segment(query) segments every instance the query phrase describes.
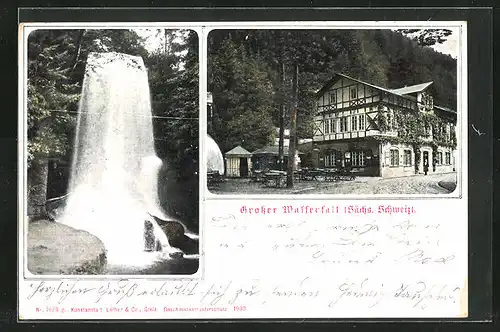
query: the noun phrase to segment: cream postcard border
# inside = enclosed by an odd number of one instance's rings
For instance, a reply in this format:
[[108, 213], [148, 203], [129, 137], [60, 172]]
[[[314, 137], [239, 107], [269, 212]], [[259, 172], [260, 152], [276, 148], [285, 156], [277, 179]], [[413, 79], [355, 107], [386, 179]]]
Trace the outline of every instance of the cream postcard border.
[[[131, 279], [181, 279], [204, 278], [204, 239], [205, 221], [204, 206], [206, 201], [233, 199], [242, 200], [246, 199], [277, 200], [326, 200], [330, 199], [341, 200], [363, 200], [443, 199], [462, 198], [467, 196], [467, 115], [467, 27], [464, 21], [441, 21], [437, 22], [423, 21], [307, 21], [266, 22], [181, 22], [166, 23], [158, 22], [116, 23], [22, 23], [19, 27], [19, 78], [19, 120], [19, 143], [18, 208], [18, 233], [19, 262], [19, 277], [26, 280], [49, 279], [68, 279], [115, 280], [124, 278]], [[80, 29], [82, 28], [105, 29], [149, 28], [166, 29], [190, 29], [198, 33], [200, 66], [199, 77], [199, 133], [200, 137], [199, 148], [199, 160], [206, 161], [205, 145], [206, 127], [207, 54], [207, 39], [210, 31], [218, 29], [371, 29], [416, 28], [424, 29], [439, 28], [457, 28], [459, 33], [457, 49], [457, 131], [458, 160], [457, 175], [457, 188], [452, 194], [438, 195], [291, 195], [227, 195], [210, 193], [206, 185], [206, 162], [199, 163], [199, 235], [200, 239], [199, 268], [198, 272], [192, 275], [150, 275], [146, 277], [142, 275], [84, 276], [40, 276], [29, 273], [26, 268], [27, 261], [25, 244], [27, 235], [25, 231], [27, 220], [25, 215], [27, 187], [26, 172], [26, 111], [27, 93], [25, 86], [27, 77], [26, 54], [26, 43], [29, 32], [38, 29]]]

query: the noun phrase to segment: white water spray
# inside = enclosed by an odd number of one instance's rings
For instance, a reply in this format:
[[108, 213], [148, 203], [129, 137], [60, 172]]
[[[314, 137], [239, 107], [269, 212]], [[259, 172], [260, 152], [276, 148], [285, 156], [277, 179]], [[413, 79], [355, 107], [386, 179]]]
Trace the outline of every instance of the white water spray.
[[[142, 58], [118, 53], [91, 53], [88, 58], [79, 109], [75, 146], [69, 189], [70, 194], [64, 211], [59, 221], [72, 227], [90, 232], [102, 240], [106, 248], [108, 264], [147, 265], [157, 260], [168, 258], [168, 253], [179, 251], [169, 246], [167, 237], [156, 222], [149, 217], [148, 213], [166, 219], [160, 207], [157, 186], [157, 176], [162, 163], [155, 153], [149, 87], [147, 74]], [[155, 237], [161, 244], [162, 252], [145, 253], [144, 228], [145, 220], [152, 221]]]

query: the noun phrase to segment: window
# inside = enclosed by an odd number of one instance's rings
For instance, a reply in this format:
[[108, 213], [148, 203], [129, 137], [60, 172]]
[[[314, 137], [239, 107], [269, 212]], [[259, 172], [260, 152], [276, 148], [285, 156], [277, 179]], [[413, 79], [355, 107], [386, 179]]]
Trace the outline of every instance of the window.
[[363, 114], [358, 114], [360, 115], [355, 115], [351, 117], [351, 130], [354, 131], [365, 130], [365, 115]]
[[450, 152], [446, 152], [445, 155], [445, 161], [447, 165], [450, 165], [451, 163], [451, 154]]
[[335, 104], [336, 102], [336, 91], [332, 91], [334, 92], [330, 92], [329, 97], [329, 103], [331, 104]]
[[359, 130], [365, 130], [365, 116], [366, 115], [363, 114], [359, 115]]
[[424, 136], [426, 137], [430, 137], [432, 133], [432, 127], [426, 124], [424, 127]]
[[327, 152], [324, 157], [325, 163], [325, 167], [332, 167], [336, 165], [336, 152], [334, 151], [329, 151], [331, 152]]
[[325, 119], [324, 122], [324, 134], [329, 134], [330, 124], [329, 126], [330, 120], [331, 119]]
[[350, 98], [352, 99], [356, 99], [357, 97], [357, 89], [358, 88], [354, 87], [350, 89]]
[[365, 164], [365, 155], [364, 151], [353, 151], [351, 155], [352, 155], [352, 165], [355, 166], [364, 166]]
[[351, 129], [352, 131], [356, 131], [358, 130], [357, 123], [358, 116], [357, 115], [353, 115], [355, 116], [352, 116], [351, 123]]
[[411, 166], [412, 164], [412, 157], [411, 150], [404, 150], [404, 166]]
[[443, 154], [442, 152], [438, 152], [438, 158], [437, 163], [438, 165], [442, 165], [443, 163]]
[[347, 117], [341, 117], [340, 120], [340, 132], [344, 132], [348, 131], [348, 124]]
[[332, 118], [331, 120], [330, 118], [330, 133], [335, 133], [336, 131], [336, 119]]
[[395, 149], [391, 149], [393, 150], [390, 150], [390, 166], [399, 166], [399, 150]]

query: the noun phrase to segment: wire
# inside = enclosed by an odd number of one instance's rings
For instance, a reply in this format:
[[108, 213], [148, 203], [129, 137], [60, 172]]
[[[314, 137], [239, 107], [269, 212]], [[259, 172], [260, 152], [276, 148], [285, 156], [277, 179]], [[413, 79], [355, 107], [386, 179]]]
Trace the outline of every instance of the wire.
[[[165, 116], [158, 116], [152, 115], [151, 118], [169, 119], [184, 120], [199, 120], [199, 118], [197, 117], [183, 117]], [[88, 112], [86, 112], [72, 111], [62, 110], [49, 110], [49, 112], [72, 113], [70, 114], [83, 114]]]

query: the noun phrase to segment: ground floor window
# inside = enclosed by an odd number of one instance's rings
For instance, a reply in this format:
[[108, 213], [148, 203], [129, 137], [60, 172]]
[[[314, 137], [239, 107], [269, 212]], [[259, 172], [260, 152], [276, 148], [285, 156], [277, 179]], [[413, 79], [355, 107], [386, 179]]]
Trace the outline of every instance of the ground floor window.
[[330, 151], [326, 153], [324, 157], [325, 163], [325, 167], [331, 167], [336, 166], [336, 152], [334, 151]]
[[446, 152], [445, 155], [445, 161], [447, 165], [450, 165], [451, 163], [451, 154], [450, 152]]
[[354, 151], [351, 153], [352, 159], [352, 165], [355, 166], [365, 166], [365, 155], [364, 151]]
[[404, 166], [411, 166], [412, 164], [412, 157], [411, 150], [407, 149], [405, 150], [404, 151]]
[[442, 165], [443, 163], [443, 154], [442, 152], [438, 152], [437, 159], [437, 161], [438, 165]]
[[393, 150], [390, 150], [390, 166], [399, 166], [399, 150], [395, 149], [391, 149]]

